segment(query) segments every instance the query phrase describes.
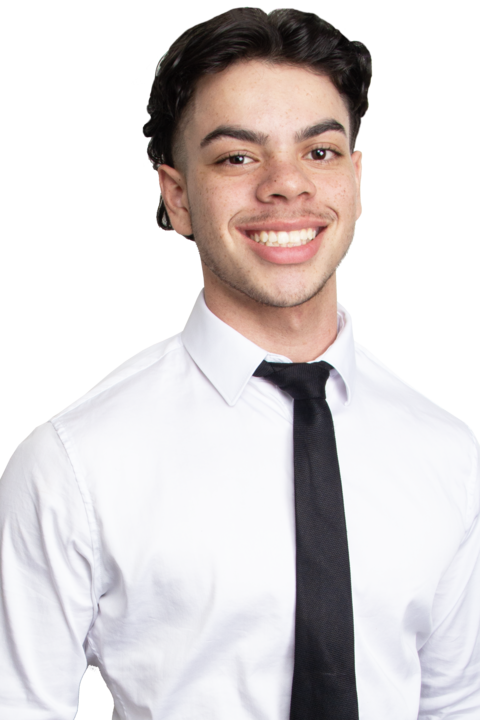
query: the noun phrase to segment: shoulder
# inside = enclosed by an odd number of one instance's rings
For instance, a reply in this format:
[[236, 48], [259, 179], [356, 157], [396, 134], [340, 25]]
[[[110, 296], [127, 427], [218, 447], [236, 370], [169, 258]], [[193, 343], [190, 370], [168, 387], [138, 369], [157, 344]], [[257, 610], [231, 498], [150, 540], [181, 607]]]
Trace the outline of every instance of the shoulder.
[[438, 448], [438, 443], [445, 443], [449, 447], [455, 447], [459, 450], [470, 452], [478, 456], [480, 442], [471, 425], [465, 420], [438, 402], [407, 380], [365, 345], [355, 339], [357, 372], [361, 389], [359, 394], [372, 399], [378, 407], [379, 412], [383, 413], [385, 420], [391, 419], [393, 428], [396, 419], [405, 429], [409, 428], [411, 434], [438, 440], [434, 443]]
[[170, 377], [177, 370], [181, 368], [181, 357], [186, 353], [179, 333], [140, 352], [123, 363], [109, 374], [89, 391], [51, 419], [52, 424], [56, 427], [71, 414], [77, 415], [93, 406], [99, 406], [102, 402], [108, 402], [114, 397], [121, 402], [122, 398], [129, 395], [132, 386], [138, 386], [148, 382], [152, 373]]
[[392, 460], [415, 477], [420, 477], [424, 480], [429, 477], [442, 478], [446, 487], [460, 486], [472, 514], [479, 501], [479, 445], [470, 428], [462, 421], [433, 402], [399, 378], [371, 353], [361, 346], [356, 346], [357, 380], [355, 399], [357, 409], [374, 435], [378, 452], [385, 451]]

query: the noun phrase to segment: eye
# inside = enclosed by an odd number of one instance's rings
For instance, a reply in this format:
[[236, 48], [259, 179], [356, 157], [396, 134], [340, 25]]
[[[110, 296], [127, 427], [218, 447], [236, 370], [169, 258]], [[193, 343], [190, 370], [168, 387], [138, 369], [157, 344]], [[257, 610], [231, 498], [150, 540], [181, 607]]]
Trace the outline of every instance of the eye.
[[254, 160], [245, 154], [237, 153], [228, 156], [217, 162], [220, 164], [222, 163], [230, 165], [243, 165], [250, 164]]
[[338, 156], [340, 154], [332, 149], [326, 148], [315, 148], [307, 154], [312, 157], [310, 158], [317, 161], [325, 161], [333, 159], [334, 156]]

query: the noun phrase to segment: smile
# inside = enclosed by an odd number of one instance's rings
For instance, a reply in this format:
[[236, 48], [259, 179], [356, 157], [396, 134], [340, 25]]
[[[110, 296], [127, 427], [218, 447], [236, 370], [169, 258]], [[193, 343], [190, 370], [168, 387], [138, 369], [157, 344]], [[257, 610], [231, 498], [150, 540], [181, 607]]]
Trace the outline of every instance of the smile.
[[272, 230], [257, 232], [248, 232], [248, 236], [256, 242], [271, 247], [292, 247], [305, 245], [315, 238], [319, 231], [319, 228], [305, 228], [300, 230], [284, 231], [280, 231], [276, 232]]

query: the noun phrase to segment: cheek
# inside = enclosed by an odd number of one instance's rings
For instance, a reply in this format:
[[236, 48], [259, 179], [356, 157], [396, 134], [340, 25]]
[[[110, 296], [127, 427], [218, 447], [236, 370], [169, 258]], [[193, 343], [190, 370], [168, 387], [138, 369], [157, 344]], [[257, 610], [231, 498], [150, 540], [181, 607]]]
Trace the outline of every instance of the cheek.
[[213, 182], [211, 177], [198, 175], [193, 182], [188, 182], [190, 212], [193, 230], [198, 246], [205, 249], [210, 248], [209, 252], [223, 253], [225, 249], [233, 244], [230, 234], [229, 224], [238, 207], [232, 201], [232, 196], [225, 182]]
[[329, 186], [329, 203], [331, 203], [331, 207], [337, 214], [340, 220], [348, 220], [355, 217], [357, 212], [358, 197], [357, 186], [354, 176], [349, 174], [332, 180]]
[[233, 182], [221, 176], [213, 177], [207, 173], [200, 173], [193, 182], [189, 182], [189, 195], [191, 199], [191, 208], [196, 218], [210, 228], [214, 227], [223, 234], [229, 228], [230, 222], [249, 206], [249, 192], [241, 182]]
[[214, 194], [210, 188], [201, 182], [201, 178], [197, 178], [193, 179], [189, 178], [188, 185], [188, 193], [190, 210], [192, 222], [194, 226], [195, 234], [200, 234], [200, 227], [202, 230], [214, 225], [214, 203], [213, 204]]

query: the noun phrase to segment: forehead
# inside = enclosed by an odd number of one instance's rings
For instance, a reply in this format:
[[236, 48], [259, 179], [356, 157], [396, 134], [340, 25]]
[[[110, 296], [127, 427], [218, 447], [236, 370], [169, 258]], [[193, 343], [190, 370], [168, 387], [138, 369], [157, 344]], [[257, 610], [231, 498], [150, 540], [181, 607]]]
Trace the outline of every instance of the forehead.
[[202, 77], [196, 88], [190, 113], [188, 135], [204, 135], [220, 124], [238, 125], [263, 132], [273, 136], [278, 132], [285, 132], [330, 118], [335, 119], [348, 129], [349, 125], [348, 110], [342, 97], [328, 77], [316, 73], [306, 68], [254, 60], [236, 63], [220, 73]]

